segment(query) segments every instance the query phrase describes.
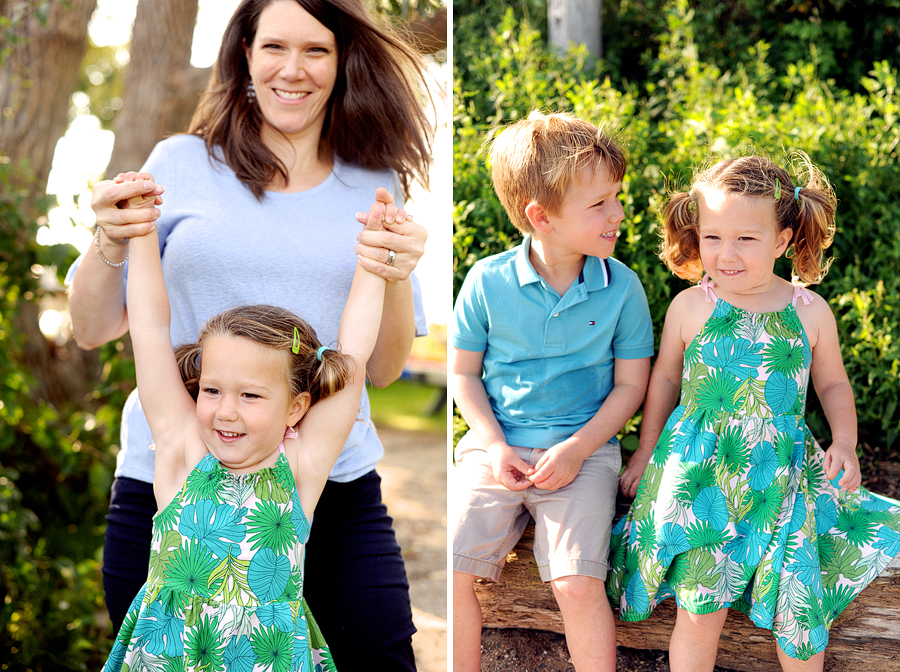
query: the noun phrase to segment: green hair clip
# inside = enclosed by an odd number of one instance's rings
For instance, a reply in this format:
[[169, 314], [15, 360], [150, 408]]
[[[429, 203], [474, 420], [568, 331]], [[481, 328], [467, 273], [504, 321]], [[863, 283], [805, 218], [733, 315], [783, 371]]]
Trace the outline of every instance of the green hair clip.
[[774, 197], [776, 200], [780, 200], [781, 196], [781, 184], [779, 178], [775, 178], [775, 184]]
[[291, 349], [294, 354], [299, 354], [300, 346], [300, 336], [298, 328], [295, 326], [294, 328], [293, 341]]

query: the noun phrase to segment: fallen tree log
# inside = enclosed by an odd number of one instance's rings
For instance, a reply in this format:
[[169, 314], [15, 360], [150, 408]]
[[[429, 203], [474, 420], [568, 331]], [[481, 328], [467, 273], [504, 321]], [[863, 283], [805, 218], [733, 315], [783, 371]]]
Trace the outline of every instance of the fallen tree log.
[[[900, 555], [845, 610], [832, 627], [825, 657], [825, 672], [897, 672], [900, 668]], [[534, 527], [532, 523], [509, 556], [499, 582], [476, 581], [476, 593], [481, 604], [484, 627], [533, 629], [563, 634], [563, 622], [549, 585], [541, 582], [532, 550]], [[744, 615], [731, 610], [721, 635], [717, 665], [745, 672], [766, 672], [779, 669], [774, 638], [769, 630], [758, 628]], [[663, 602], [646, 621], [629, 623], [616, 620], [617, 645], [637, 649], [667, 650], [675, 618], [675, 601], [670, 599]]]

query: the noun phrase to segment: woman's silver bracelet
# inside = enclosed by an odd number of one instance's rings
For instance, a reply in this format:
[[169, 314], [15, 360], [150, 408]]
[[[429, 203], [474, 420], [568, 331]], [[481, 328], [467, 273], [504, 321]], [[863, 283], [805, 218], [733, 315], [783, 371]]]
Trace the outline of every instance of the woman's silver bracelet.
[[94, 238], [94, 243], [98, 254], [103, 262], [111, 268], [122, 268], [126, 263], [128, 259], [128, 251], [126, 248], [126, 253], [124, 258], [121, 262], [115, 263], [112, 262], [103, 254], [100, 243], [100, 234], [101, 228], [98, 224]]

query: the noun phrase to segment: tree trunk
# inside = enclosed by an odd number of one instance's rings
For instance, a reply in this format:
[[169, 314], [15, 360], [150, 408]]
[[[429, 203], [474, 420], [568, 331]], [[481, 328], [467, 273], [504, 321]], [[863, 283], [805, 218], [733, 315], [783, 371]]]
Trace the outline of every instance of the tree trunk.
[[[9, 157], [14, 165], [25, 159], [36, 179], [36, 190], [44, 191], [57, 141], [66, 130], [69, 97], [76, 87], [79, 67], [85, 53], [88, 23], [97, 0], [71, 0], [65, 4], [55, 1], [50, 3], [45, 24], [41, 23], [34, 8], [37, 3], [22, 3], [15, 0], [0, 0], [0, 15], [12, 18], [15, 38], [8, 56], [0, 65], [0, 154]], [[29, 14], [17, 22], [16, 15], [24, 7]]]
[[[24, 3], [13, 0], [0, 0], [0, 15], [11, 18], [14, 38], [9, 53], [0, 64], [0, 155], [7, 157], [12, 165], [25, 167], [36, 178], [28, 185], [32, 198], [44, 193], [57, 141], [64, 134], [68, 121], [69, 97], [75, 89], [87, 42], [87, 26], [97, 0], [71, 0], [67, 3], [49, 2], [46, 20], [42, 22], [37, 13], [37, 3]], [[38, 306], [22, 300], [15, 320], [18, 330], [26, 336], [22, 362], [35, 376], [36, 384], [31, 391], [33, 397], [59, 404], [81, 397], [85, 391], [85, 357], [72, 345], [60, 347], [50, 343], [38, 329]]]
[[591, 54], [598, 58], [602, 58], [602, 0], [548, 0], [548, 36], [551, 43], [562, 51], [566, 50], [571, 42], [578, 44], [584, 43]]
[[[825, 656], [825, 672], [896, 672], [900, 667], [900, 555], [843, 611], [832, 628]], [[511, 553], [498, 583], [476, 581], [476, 593], [481, 604], [484, 627], [535, 629], [564, 634], [563, 622], [549, 585], [541, 582], [532, 550], [534, 527], [531, 523], [522, 538]], [[778, 668], [775, 640], [770, 631], [756, 627], [745, 615], [731, 610], [720, 638], [717, 664], [727, 668], [749, 672], [766, 672]], [[658, 606], [647, 620], [631, 623], [616, 620], [617, 645], [636, 649], [667, 650], [675, 619], [675, 599], [668, 599]]]
[[106, 174], [109, 178], [120, 172], [139, 169], [156, 143], [163, 138], [186, 129], [200, 96], [209, 79], [210, 69], [198, 69], [190, 65], [191, 48], [199, 0], [142, 0], [137, 7], [131, 47], [131, 57], [124, 88], [122, 109], [118, 112], [114, 123], [115, 145]]

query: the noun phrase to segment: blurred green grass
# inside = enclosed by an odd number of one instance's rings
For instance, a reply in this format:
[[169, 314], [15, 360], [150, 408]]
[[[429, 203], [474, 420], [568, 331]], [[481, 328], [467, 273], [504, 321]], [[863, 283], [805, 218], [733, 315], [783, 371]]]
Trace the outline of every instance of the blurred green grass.
[[[447, 430], [446, 413], [446, 397], [440, 402], [441, 396], [444, 392], [443, 388], [420, 383], [413, 380], [401, 379], [384, 388], [368, 388], [372, 411], [372, 417], [376, 424], [407, 430], [430, 432], [445, 435]], [[433, 408], [439, 404], [438, 409]]]

